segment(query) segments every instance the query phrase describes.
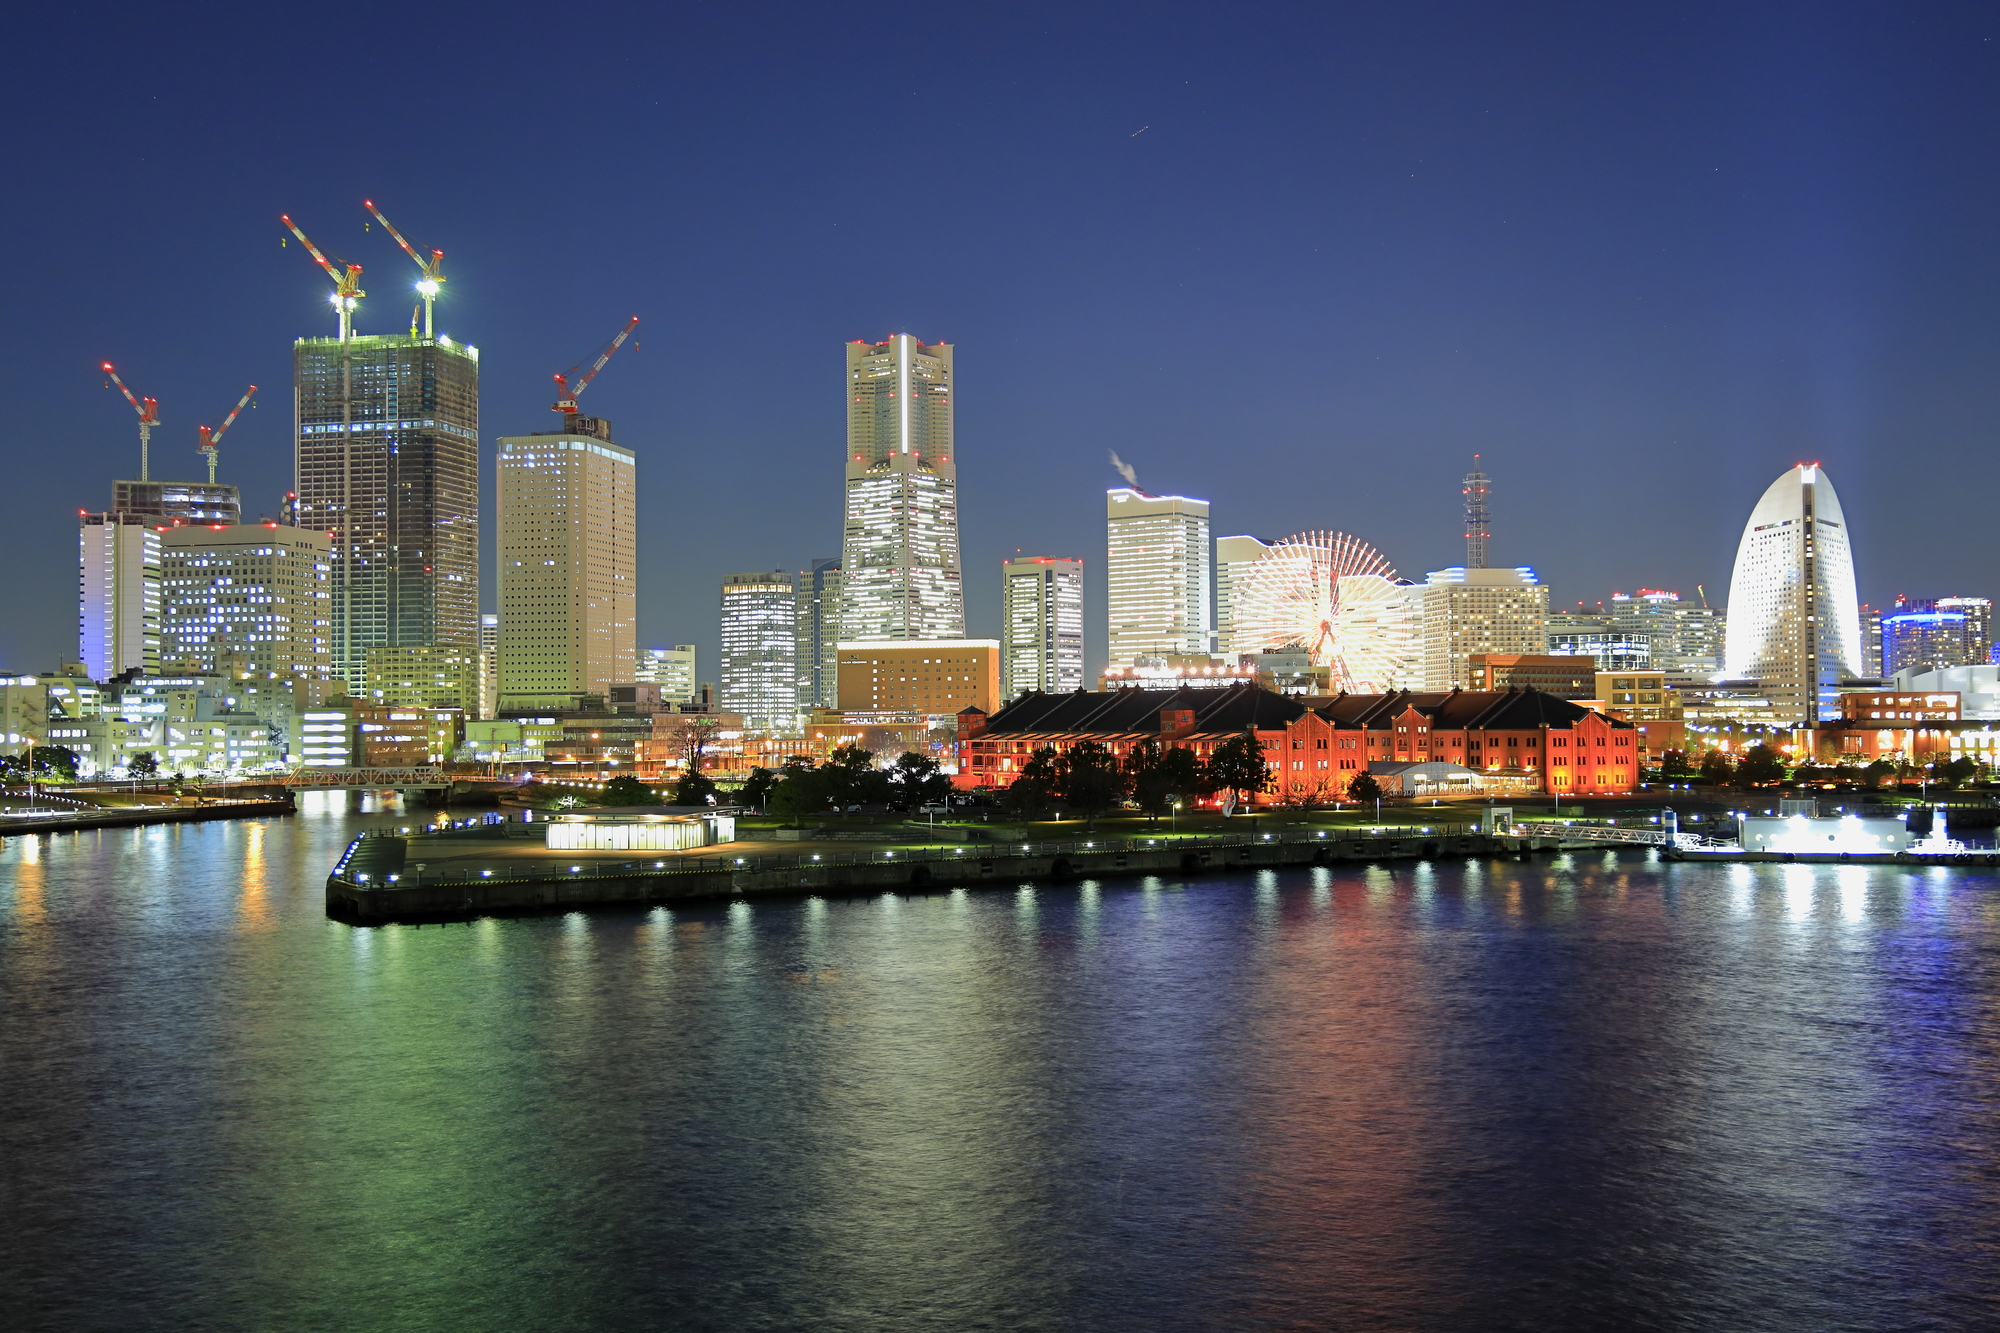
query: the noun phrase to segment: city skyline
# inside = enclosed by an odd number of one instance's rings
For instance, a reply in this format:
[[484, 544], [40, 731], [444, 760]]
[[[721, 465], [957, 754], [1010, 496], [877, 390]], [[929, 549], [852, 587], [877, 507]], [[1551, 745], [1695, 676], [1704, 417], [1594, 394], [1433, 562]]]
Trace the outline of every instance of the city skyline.
[[[627, 35], [631, 95], [608, 130], [581, 107], [486, 106], [441, 153], [404, 133], [395, 88], [418, 78], [441, 106], [477, 104], [477, 72], [526, 58], [508, 29], [470, 32], [445, 65], [382, 51], [360, 59], [334, 154], [305, 152], [287, 118], [233, 113], [270, 81], [309, 84], [313, 57], [254, 26], [194, 42], [156, 21], [100, 34], [83, 68], [26, 72], [26, 104], [90, 107], [12, 144], [27, 177], [70, 180], [64, 208], [10, 216], [20, 309], [0, 383], [10, 461], [62, 437], [76, 473], [62, 494], [0, 496], [0, 558], [27, 569], [138, 462], [130, 408], [96, 368], [105, 360], [160, 407], [152, 475], [200, 476], [195, 424], [216, 421], [247, 382], [267, 386], [231, 429], [218, 479], [241, 487], [247, 520], [271, 516], [290, 483], [288, 341], [332, 332], [323, 278], [277, 221], [289, 212], [333, 259], [365, 265], [360, 332], [401, 335], [411, 326], [417, 270], [360, 203], [374, 198], [413, 240], [445, 249], [451, 280], [435, 302], [438, 332], [482, 347], [482, 439], [543, 428], [550, 380], [635, 310], [649, 321], [591, 398], [655, 464], [698, 469], [757, 461], [761, 523], [667, 489], [644, 496], [637, 558], [647, 572], [689, 547], [714, 563], [647, 584], [639, 637], [715, 649], [711, 585], [725, 573], [830, 554], [831, 343], [906, 333], [966, 348], [959, 393], [968, 632], [998, 631], [997, 562], [1016, 549], [1078, 554], [1114, 448], [1150, 490], [1202, 494], [1227, 532], [1367, 531], [1404, 570], [1458, 564], [1463, 506], [1436, 489], [1478, 453], [1495, 481], [1493, 539], [1539, 570], [1559, 606], [1621, 587], [1723, 585], [1733, 530], [1770, 476], [1805, 457], [1833, 469], [1872, 548], [1856, 550], [1864, 600], [1993, 586], [2000, 558], [1957, 552], [1980, 514], [1970, 493], [1919, 500], [1903, 476], [1974, 466], [2000, 402], [1985, 356], [2000, 303], [1983, 233], [1994, 187], [1980, 175], [1924, 164], [1987, 160], [1997, 118], [1983, 31], [1946, 11], [1832, 15], [1801, 30], [1716, 6], [1617, 17], [1559, 6], [1511, 18], [1449, 5], [1435, 24], [1306, 12], [1278, 27], [1233, 14], [1018, 13], [945, 17], [864, 44], [826, 15], [754, 34], [741, 14], [690, 35], [662, 13]], [[853, 131], [809, 110], [879, 77], [950, 143], [903, 229], [881, 226], [879, 193], [843, 162]], [[0, 663], [40, 670], [68, 638], [68, 589], [26, 586], [0, 631]], [[572, 144], [593, 183], [591, 210], [522, 209], [545, 180], [533, 157]], [[1587, 535], [1613, 496], [1638, 496], [1673, 522], [1633, 525], [1607, 548]], [[1218, 391], [1224, 329], [1255, 351], [1256, 393]], [[138, 168], [150, 205], [134, 220], [124, 173], [72, 170], [113, 142]], [[183, 64], [217, 72], [199, 86], [159, 88], [152, 71]], [[1413, 93], [1436, 67], [1467, 71], [1442, 101]], [[60, 21], [32, 14], [22, 38], [62, 49]], [[1085, 623], [1101, 624], [1103, 584], [1094, 566]], [[362, 17], [364, 47], [389, 31]]]

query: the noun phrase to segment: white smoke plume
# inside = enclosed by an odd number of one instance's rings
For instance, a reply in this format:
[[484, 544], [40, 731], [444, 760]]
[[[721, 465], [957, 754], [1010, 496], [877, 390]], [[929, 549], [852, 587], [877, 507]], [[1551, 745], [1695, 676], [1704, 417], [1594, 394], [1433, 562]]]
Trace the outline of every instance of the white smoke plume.
[[1134, 489], [1138, 489], [1136, 469], [1123, 461], [1115, 451], [1110, 451], [1109, 456], [1111, 465], [1123, 478], [1128, 485]]

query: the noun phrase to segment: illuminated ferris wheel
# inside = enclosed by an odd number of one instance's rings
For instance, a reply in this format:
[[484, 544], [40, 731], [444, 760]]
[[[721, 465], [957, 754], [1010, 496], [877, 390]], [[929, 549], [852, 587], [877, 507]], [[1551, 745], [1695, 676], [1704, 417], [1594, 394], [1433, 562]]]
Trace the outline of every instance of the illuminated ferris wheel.
[[1387, 693], [1403, 666], [1412, 640], [1407, 608], [1395, 571], [1383, 555], [1369, 544], [1347, 534], [1313, 531], [1294, 535], [1270, 547], [1244, 573], [1232, 595], [1233, 651], [1248, 652], [1294, 648], [1306, 651], [1315, 667], [1328, 670], [1331, 689], [1353, 693]]

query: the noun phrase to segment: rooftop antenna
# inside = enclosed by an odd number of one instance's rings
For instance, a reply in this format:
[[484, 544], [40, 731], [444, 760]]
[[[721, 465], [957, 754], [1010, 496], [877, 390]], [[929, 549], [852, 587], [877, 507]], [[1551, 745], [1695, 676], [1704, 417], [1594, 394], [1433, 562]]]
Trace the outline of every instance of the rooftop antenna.
[[1474, 454], [1474, 470], [1465, 476], [1463, 484], [1466, 525], [1466, 567], [1471, 570], [1488, 568], [1488, 547], [1490, 532], [1488, 501], [1491, 479], [1480, 470], [1480, 455]]
[[219, 428], [212, 429], [206, 425], [198, 426], [200, 441], [197, 449], [206, 457], [209, 483], [213, 485], [216, 479], [217, 455], [220, 439], [255, 394], [257, 386], [251, 385]]
[[151, 428], [159, 423], [156, 398], [147, 397], [142, 400], [136, 397], [117, 374], [112, 363], [102, 363], [102, 368], [131, 404], [137, 413], [141, 450], [140, 481], [149, 480], [149, 445]]
[[423, 306], [423, 336], [427, 339], [434, 338], [433, 303], [447, 279], [441, 270], [444, 252], [436, 249], [429, 250], [431, 258], [427, 260], [396, 230], [370, 200], [364, 200], [364, 205], [376, 221], [380, 222], [403, 250], [417, 264], [421, 276], [414, 289], [421, 295]]

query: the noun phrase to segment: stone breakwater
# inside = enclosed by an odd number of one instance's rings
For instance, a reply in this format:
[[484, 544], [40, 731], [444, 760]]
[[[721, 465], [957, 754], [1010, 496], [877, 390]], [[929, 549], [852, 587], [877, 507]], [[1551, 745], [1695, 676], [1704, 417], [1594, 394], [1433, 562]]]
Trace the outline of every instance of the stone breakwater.
[[398, 872], [394, 881], [364, 868], [408, 863], [395, 838], [357, 838], [326, 883], [326, 912], [336, 919], [365, 923], [450, 919], [481, 915], [743, 898], [918, 892], [1085, 879], [1524, 853], [1557, 848], [1557, 839], [1491, 836], [1473, 830], [1439, 828], [1429, 833], [1331, 830], [1310, 835], [1130, 839], [903, 850], [816, 860], [794, 855], [707, 856], [670, 862], [640, 861], [489, 873], [458, 871], [438, 875]]

